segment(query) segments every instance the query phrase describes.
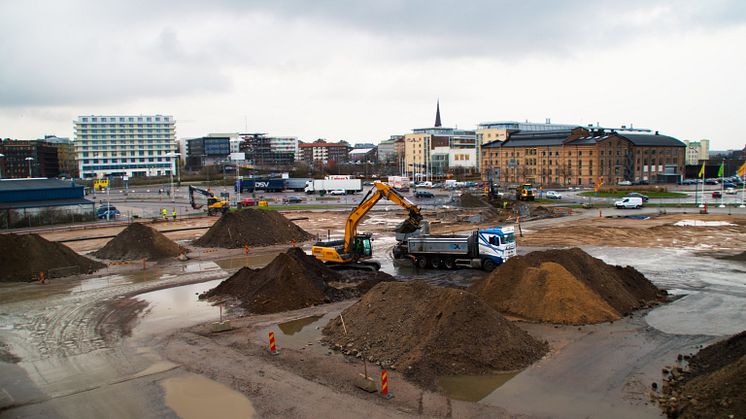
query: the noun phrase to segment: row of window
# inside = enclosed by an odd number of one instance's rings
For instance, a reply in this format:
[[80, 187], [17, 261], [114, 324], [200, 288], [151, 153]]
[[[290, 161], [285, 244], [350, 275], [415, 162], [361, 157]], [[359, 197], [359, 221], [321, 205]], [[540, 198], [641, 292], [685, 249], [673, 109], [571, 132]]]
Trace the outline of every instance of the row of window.
[[159, 168], [171, 168], [171, 165], [164, 164], [160, 163], [154, 163], [152, 164], [131, 164], [123, 165], [101, 164], [95, 164], [83, 165], [81, 169], [82, 171], [101, 170], [126, 170], [142, 168], [142, 169]]
[[134, 122], [135, 120], [138, 122], [162, 122], [160, 121], [168, 122], [171, 120], [169, 116], [141, 117], [82, 117], [80, 118], [82, 122], [88, 122], [90, 118], [90, 122], [126, 122]]

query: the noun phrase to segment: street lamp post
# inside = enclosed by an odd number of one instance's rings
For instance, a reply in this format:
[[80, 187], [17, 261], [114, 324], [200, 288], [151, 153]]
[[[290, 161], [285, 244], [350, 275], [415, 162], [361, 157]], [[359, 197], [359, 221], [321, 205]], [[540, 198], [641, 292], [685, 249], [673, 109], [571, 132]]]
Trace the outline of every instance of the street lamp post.
[[[2, 179], [3, 171], [3, 167], [1, 163], [0, 165], [0, 179]], [[0, 153], [0, 158], [4, 158], [5, 156], [4, 154]]]
[[175, 202], [174, 184], [173, 179], [173, 175], [175, 168], [175, 158], [181, 154], [179, 153], [169, 153], [165, 156], [171, 158], [172, 167], [170, 171], [170, 185], [172, 202]]
[[32, 177], [31, 172], [31, 162], [35, 159], [32, 157], [26, 157], [25, 159], [28, 163], [28, 177], [30, 178]]

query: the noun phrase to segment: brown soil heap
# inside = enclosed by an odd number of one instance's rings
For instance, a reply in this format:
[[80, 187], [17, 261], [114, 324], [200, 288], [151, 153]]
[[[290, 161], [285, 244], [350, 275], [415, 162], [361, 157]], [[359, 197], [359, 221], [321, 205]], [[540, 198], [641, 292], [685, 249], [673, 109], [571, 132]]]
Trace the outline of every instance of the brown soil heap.
[[436, 287], [417, 281], [405, 282], [387, 282], [378, 284], [356, 303], [343, 311], [344, 328], [339, 316], [329, 322], [323, 331], [330, 346], [347, 354], [359, 356], [401, 371], [410, 379], [428, 388], [434, 388], [437, 376], [461, 374], [473, 375], [520, 369], [541, 358], [547, 351], [549, 345], [536, 340], [514, 325], [474, 295], [464, 290]]
[[35, 234], [20, 235], [12, 234], [0, 234], [0, 282], [21, 281], [29, 281], [38, 276], [39, 272], [44, 272], [46, 276], [50, 277], [49, 269], [72, 268], [50, 273], [56, 276], [65, 274], [70, 275], [78, 273], [90, 273], [106, 265], [77, 254], [65, 245], [47, 240]]
[[186, 250], [155, 229], [140, 223], [132, 223], [104, 246], [104, 247], [92, 254], [97, 258], [115, 260], [122, 260], [145, 259], [154, 260], [178, 256], [179, 254], [187, 252]]
[[529, 320], [563, 324], [579, 324], [596, 323], [618, 319], [633, 311], [664, 300], [666, 293], [656, 287], [639, 272], [631, 267], [613, 266], [591, 256], [579, 248], [535, 252], [512, 258], [487, 277], [474, 284], [469, 290], [483, 298], [485, 302], [500, 312], [517, 316]]
[[[369, 277], [354, 285], [348, 277], [328, 268], [312, 256], [307, 255], [299, 248], [291, 248], [285, 253], [281, 253], [269, 264], [261, 269], [255, 270], [243, 268], [211, 290], [202, 295], [201, 299], [217, 296], [227, 296], [236, 298], [241, 301], [241, 305], [252, 313], [263, 314], [292, 310], [358, 296], [371, 288], [374, 284], [383, 280], [390, 280], [394, 278], [381, 273]], [[336, 288], [330, 284], [345, 284]]]
[[222, 215], [218, 221], [201, 237], [193, 242], [194, 245], [202, 247], [240, 248], [246, 245], [253, 246], [264, 246], [294, 241], [301, 242], [314, 237], [290, 221], [277, 211], [260, 210], [248, 208]]
[[473, 195], [467, 192], [466, 193], [462, 193], [459, 199], [460, 206], [466, 208], [485, 207], [490, 206], [484, 202], [481, 197]]
[[683, 371], [678, 367], [674, 367], [667, 383], [663, 385], [662, 409], [671, 417], [690, 418], [710, 417], [715, 418], [742, 417], [746, 412], [746, 330], [725, 340], [703, 349], [689, 360], [689, 371]]

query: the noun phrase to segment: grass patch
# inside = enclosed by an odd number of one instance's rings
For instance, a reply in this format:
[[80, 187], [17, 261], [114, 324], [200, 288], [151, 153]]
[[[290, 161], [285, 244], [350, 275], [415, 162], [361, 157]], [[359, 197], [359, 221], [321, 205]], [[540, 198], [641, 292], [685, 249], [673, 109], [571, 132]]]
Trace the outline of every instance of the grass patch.
[[[638, 191], [629, 190], [621, 191], [603, 191], [597, 192], [590, 191], [582, 192], [578, 195], [587, 197], [612, 198], [620, 198], [628, 195], [629, 193]], [[645, 191], [637, 193], [641, 193], [651, 198], [678, 198], [687, 197], [688, 194], [679, 192], [657, 191]]]

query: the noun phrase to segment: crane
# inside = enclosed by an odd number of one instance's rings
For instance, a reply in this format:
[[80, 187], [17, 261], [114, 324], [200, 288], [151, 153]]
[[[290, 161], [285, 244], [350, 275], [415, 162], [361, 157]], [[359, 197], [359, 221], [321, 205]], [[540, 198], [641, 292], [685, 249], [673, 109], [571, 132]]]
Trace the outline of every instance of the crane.
[[207, 197], [207, 203], [208, 207], [207, 209], [208, 215], [224, 214], [229, 211], [230, 206], [229, 202], [221, 199], [208, 190], [201, 189], [190, 185], [189, 188], [189, 197], [190, 203], [193, 209], [201, 209], [204, 205], [195, 203], [194, 194], [196, 192], [206, 197]]
[[312, 248], [312, 255], [322, 262], [331, 265], [330, 267], [372, 270], [380, 270], [380, 264], [376, 262], [365, 262], [360, 260], [372, 257], [371, 234], [357, 234], [357, 227], [364, 217], [377, 202], [385, 198], [401, 206], [409, 212], [408, 218], [397, 227], [396, 231], [400, 233], [411, 233], [418, 229], [422, 218], [419, 207], [412, 203], [392, 187], [377, 180], [366, 195], [348, 216], [345, 225], [344, 240], [317, 242]]

